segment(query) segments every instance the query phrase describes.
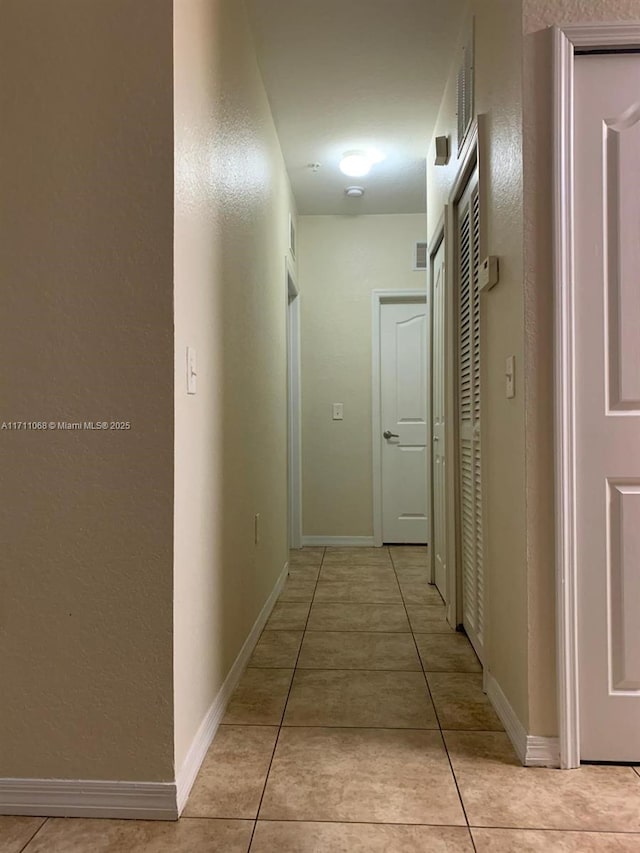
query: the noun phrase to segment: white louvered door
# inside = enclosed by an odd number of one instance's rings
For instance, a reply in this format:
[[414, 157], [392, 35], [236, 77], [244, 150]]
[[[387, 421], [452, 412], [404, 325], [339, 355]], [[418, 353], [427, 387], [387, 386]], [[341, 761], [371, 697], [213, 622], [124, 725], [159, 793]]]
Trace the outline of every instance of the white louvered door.
[[463, 625], [479, 657], [483, 659], [484, 637], [484, 591], [481, 472], [480, 321], [479, 274], [480, 254], [480, 211], [477, 169], [470, 179], [457, 208], [458, 340], [458, 437], [460, 558], [462, 571], [462, 605]]

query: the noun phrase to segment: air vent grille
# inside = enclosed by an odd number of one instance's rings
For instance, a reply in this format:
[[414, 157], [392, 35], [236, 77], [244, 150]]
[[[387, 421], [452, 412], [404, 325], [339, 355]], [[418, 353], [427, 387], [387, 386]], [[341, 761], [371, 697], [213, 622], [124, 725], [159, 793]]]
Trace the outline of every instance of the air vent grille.
[[428, 266], [428, 242], [417, 242], [415, 246], [414, 267], [415, 270], [427, 270]]
[[457, 131], [458, 153], [460, 153], [464, 140], [471, 125], [473, 117], [474, 85], [473, 35], [471, 35], [467, 44], [463, 49], [463, 55], [457, 78]]

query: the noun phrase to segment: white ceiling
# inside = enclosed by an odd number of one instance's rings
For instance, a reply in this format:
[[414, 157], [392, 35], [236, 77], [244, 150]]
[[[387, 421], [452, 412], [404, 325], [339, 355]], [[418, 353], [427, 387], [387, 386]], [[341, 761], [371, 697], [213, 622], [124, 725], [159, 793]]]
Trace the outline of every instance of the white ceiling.
[[[425, 158], [467, 4], [464, 0], [246, 0], [255, 36], [258, 58], [300, 214], [389, 213], [425, 212]], [[344, 151], [373, 146], [387, 155], [366, 178], [346, 178], [337, 167]], [[363, 199], [346, 199], [344, 189], [353, 184], [365, 187]], [[319, 161], [321, 168], [314, 174], [308, 164]]]

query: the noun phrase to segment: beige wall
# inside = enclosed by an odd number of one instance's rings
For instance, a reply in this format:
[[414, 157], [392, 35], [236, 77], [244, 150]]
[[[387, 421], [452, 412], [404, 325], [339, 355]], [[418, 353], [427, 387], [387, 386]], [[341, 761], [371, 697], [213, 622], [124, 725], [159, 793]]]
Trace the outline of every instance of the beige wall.
[[2, 472], [0, 602], [0, 776], [9, 777], [162, 781], [173, 779], [172, 618], [173, 388], [172, 275], [172, 12], [170, 0], [2, 0], [0, 7], [0, 200], [0, 279], [2, 286], [0, 357], [3, 368], [0, 421], [131, 421], [131, 431], [0, 431], [0, 468]]
[[[522, 279], [523, 267], [521, 52], [522, 48], [521, 7], [519, 0], [476, 0], [471, 5], [475, 20], [475, 112], [484, 115], [482, 190], [484, 196], [481, 252], [500, 256], [500, 284], [482, 299], [482, 386], [483, 488], [486, 516], [487, 623], [486, 652], [488, 670], [494, 675], [523, 724], [528, 725], [528, 646], [525, 479], [525, 398], [522, 384], [525, 340]], [[447, 167], [435, 167], [433, 142], [428, 155], [428, 232], [432, 236], [459, 169], [455, 152]], [[434, 135], [449, 135], [455, 148], [456, 129], [455, 79], [459, 58], [455, 59]], [[516, 355], [516, 399], [506, 399], [504, 389], [505, 358]]]
[[548, 735], [557, 732], [555, 693], [555, 609], [553, 485], [553, 399], [552, 208], [552, 137], [550, 131], [552, 116], [552, 50], [549, 26], [592, 21], [640, 20], [640, 3], [636, 0], [600, 0], [596, 3], [583, 0], [523, 0], [524, 62], [524, 202], [527, 227], [524, 236], [524, 304], [526, 329], [526, 395], [528, 558], [530, 567], [528, 583], [530, 635], [530, 727], [533, 734]]
[[[176, 179], [175, 236], [175, 670], [176, 766], [178, 771], [200, 724], [220, 688], [286, 562], [286, 363], [285, 262], [289, 213], [293, 204], [278, 142], [241, 3], [236, 0], [174, 0]], [[185, 351], [188, 344], [196, 348], [198, 360], [198, 394], [185, 395]], [[254, 513], [261, 513], [261, 541], [254, 546]]]
[[[371, 294], [374, 289], [420, 289], [425, 287], [425, 273], [413, 271], [415, 243], [426, 239], [426, 216], [417, 214], [405, 215], [323, 216], [301, 216], [299, 221], [302, 363], [303, 533], [308, 536], [372, 536], [371, 335]], [[344, 402], [344, 421], [332, 421], [332, 402]]]

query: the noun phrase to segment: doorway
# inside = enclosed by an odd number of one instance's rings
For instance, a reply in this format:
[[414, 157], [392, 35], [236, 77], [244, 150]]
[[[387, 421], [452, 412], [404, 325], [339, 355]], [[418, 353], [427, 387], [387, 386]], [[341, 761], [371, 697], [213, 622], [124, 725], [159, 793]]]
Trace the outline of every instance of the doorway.
[[287, 256], [285, 263], [287, 311], [287, 407], [288, 411], [287, 424], [288, 509], [289, 547], [293, 549], [302, 548], [301, 471], [302, 467], [301, 450], [301, 390], [300, 297], [293, 269]]
[[636, 52], [614, 53], [638, 48], [638, 26], [622, 24], [569, 27], [555, 31], [556, 115], [555, 227], [557, 571], [559, 729], [562, 767], [577, 767], [581, 761], [640, 762], [640, 634], [635, 606], [640, 594], [640, 452], [640, 388], [638, 382], [638, 321], [640, 314], [637, 286], [637, 222], [640, 211], [637, 194], [638, 142], [640, 131], [640, 57]]
[[375, 544], [427, 544], [429, 527], [430, 461], [427, 453], [429, 427], [428, 374], [429, 327], [425, 292], [373, 291], [373, 381], [372, 396], [373, 406], [374, 536]]

